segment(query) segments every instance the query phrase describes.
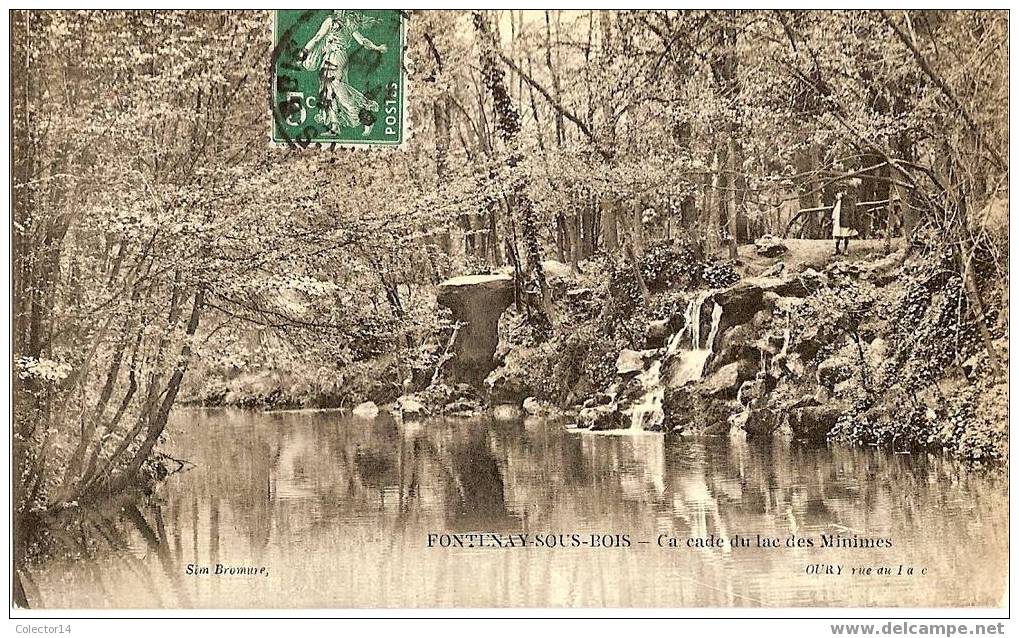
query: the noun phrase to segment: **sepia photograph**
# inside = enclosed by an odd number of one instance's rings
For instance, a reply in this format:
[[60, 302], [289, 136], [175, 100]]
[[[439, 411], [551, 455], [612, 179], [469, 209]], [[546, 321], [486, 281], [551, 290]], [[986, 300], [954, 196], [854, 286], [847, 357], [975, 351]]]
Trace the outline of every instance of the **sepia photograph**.
[[708, 10], [408, 10], [347, 8], [258, 10], [9, 10], [10, 258], [10, 613], [136, 610], [457, 610], [739, 610], [949, 609], [1007, 615], [1009, 567], [1009, 10]]

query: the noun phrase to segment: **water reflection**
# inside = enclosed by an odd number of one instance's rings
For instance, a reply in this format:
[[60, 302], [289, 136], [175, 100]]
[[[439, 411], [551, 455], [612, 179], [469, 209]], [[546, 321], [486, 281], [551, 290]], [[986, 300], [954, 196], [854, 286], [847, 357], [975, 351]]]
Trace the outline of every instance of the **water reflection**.
[[[54, 559], [37, 567], [27, 588], [34, 606], [64, 607], [697, 606], [995, 606], [1001, 602], [1007, 571], [1007, 490], [1005, 478], [975, 473], [934, 455], [909, 456], [856, 448], [809, 448], [726, 439], [673, 439], [658, 435], [608, 436], [567, 431], [553, 423], [470, 420], [405, 424], [384, 416], [368, 423], [330, 413], [259, 413], [187, 410], [174, 415], [167, 452], [193, 461], [198, 467], [169, 479], [157, 502], [142, 508], [127, 506], [109, 518], [93, 514], [81, 528], [88, 552], [75, 559]], [[474, 531], [538, 534], [629, 535], [629, 548], [438, 549], [425, 546], [428, 533]], [[824, 533], [891, 538], [892, 549], [757, 548], [661, 549], [656, 539], [748, 536], [816, 538]], [[927, 576], [850, 576], [849, 567], [901, 565], [928, 569]], [[268, 567], [268, 576], [191, 575], [188, 571], [217, 565]], [[841, 564], [846, 571], [840, 576], [807, 575], [807, 564]]]

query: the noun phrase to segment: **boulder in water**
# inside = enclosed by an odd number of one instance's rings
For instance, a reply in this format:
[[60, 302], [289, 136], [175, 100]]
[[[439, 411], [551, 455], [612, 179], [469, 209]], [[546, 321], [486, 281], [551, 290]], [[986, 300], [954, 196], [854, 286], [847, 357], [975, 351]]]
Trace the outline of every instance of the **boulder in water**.
[[793, 435], [798, 440], [823, 441], [836, 423], [842, 411], [840, 404], [830, 403], [819, 406], [810, 406], [789, 411], [789, 425]]
[[453, 319], [462, 325], [456, 333], [452, 347], [454, 356], [449, 369], [456, 380], [480, 386], [485, 378], [496, 366], [494, 356], [498, 342], [498, 324], [500, 316], [513, 300], [513, 278], [506, 274], [458, 276], [438, 285], [437, 302], [452, 311]]
[[408, 395], [405, 395], [398, 398], [396, 402], [396, 406], [401, 414], [406, 416], [408, 415], [419, 416], [427, 413], [427, 409], [423, 403]]
[[773, 409], [762, 407], [748, 410], [747, 417], [742, 426], [747, 433], [749, 437], [757, 437], [770, 436], [778, 429], [781, 422], [781, 413]]
[[372, 401], [366, 401], [353, 408], [352, 412], [353, 416], [363, 419], [373, 419], [379, 415], [379, 407]]
[[477, 415], [481, 409], [480, 404], [475, 400], [467, 398], [461, 398], [447, 404], [444, 409], [445, 416], [467, 418]]
[[492, 410], [494, 419], [501, 421], [515, 421], [521, 417], [521, 410], [519, 406], [512, 404], [500, 404], [494, 406]]
[[531, 416], [539, 416], [547, 413], [548, 409], [543, 403], [534, 397], [528, 397], [523, 400], [522, 407], [525, 413]]

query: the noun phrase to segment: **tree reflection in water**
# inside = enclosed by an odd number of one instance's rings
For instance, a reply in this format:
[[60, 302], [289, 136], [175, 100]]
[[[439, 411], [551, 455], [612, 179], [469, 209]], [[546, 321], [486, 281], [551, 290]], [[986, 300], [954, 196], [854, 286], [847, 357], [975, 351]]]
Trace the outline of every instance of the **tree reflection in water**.
[[[363, 422], [327, 412], [271, 413], [183, 410], [174, 415], [168, 452], [191, 459], [197, 467], [170, 478], [148, 505], [120, 504], [111, 512], [78, 512], [72, 525], [64, 525], [52, 557], [35, 565], [24, 589], [36, 606], [132, 607], [559, 606], [996, 605], [1004, 590], [1007, 566], [1007, 491], [1004, 479], [975, 472], [939, 456], [891, 454], [873, 449], [766, 444], [726, 438], [684, 439], [656, 435], [612, 436], [572, 432], [545, 421], [495, 422], [483, 419], [403, 423], [386, 416]], [[428, 533], [471, 531], [538, 534], [629, 534], [630, 548], [436, 549], [425, 546]], [[889, 537], [896, 544], [891, 550], [780, 548], [659, 549], [657, 537], [816, 537], [821, 533]], [[928, 577], [820, 577], [803, 574], [806, 565], [819, 562], [853, 565], [912, 565], [929, 569]], [[188, 576], [187, 564], [213, 567], [217, 564], [267, 566], [269, 577]]]

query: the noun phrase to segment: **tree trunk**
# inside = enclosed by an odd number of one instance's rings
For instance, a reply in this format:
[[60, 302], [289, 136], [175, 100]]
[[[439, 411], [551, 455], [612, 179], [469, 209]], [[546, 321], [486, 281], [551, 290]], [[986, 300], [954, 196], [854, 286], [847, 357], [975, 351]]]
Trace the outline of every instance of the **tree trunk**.
[[[495, 49], [496, 44], [490, 30], [487, 15], [480, 11], [474, 11], [473, 16], [474, 25], [479, 37], [482, 53], [482, 74], [485, 85], [493, 99], [496, 118], [496, 128], [506, 147], [507, 155], [507, 164], [512, 174], [522, 159], [518, 137], [521, 128], [519, 114], [511, 99], [505, 83], [505, 73], [498, 64]], [[542, 323], [552, 326], [552, 308], [551, 295], [542, 266], [536, 219], [537, 213], [528, 193], [528, 181], [525, 176], [519, 175], [513, 178], [510, 198], [511, 210], [519, 215], [521, 229], [527, 260], [540, 294]]]
[[617, 200], [611, 197], [604, 197], [600, 199], [601, 220], [601, 224], [603, 236], [603, 246], [606, 252], [613, 253], [618, 249], [617, 214], [616, 215]]
[[706, 197], [706, 207], [707, 217], [704, 231], [706, 252], [711, 255], [718, 246], [718, 242], [720, 226], [720, 208], [722, 200], [719, 189], [720, 185], [719, 180], [720, 163], [718, 151], [713, 152], [710, 173], [710, 182]]
[[206, 291], [203, 285], [200, 285], [194, 294], [192, 308], [185, 331], [184, 343], [181, 348], [175, 368], [167, 384], [158, 410], [149, 421], [144, 440], [116, 482], [109, 486], [111, 492], [119, 491], [135, 480], [142, 465], [149, 456], [165, 427], [191, 359], [192, 351], [192, 338], [196, 333], [204, 307]]
[[727, 191], [728, 195], [729, 253], [729, 258], [735, 262], [738, 258], [738, 208], [736, 186], [737, 159], [736, 146], [734, 134], [730, 134], [728, 141], [728, 150], [729, 182]]
[[[547, 9], [545, 12], [545, 44], [546, 62], [552, 81], [552, 92], [557, 102], [561, 102], [561, 97], [560, 82], [557, 70], [553, 65], [551, 52], [552, 48], [551, 43], [551, 28], [550, 13]], [[557, 146], [562, 146], [564, 139], [564, 118], [561, 112], [557, 110], [555, 113], [555, 126]]]

